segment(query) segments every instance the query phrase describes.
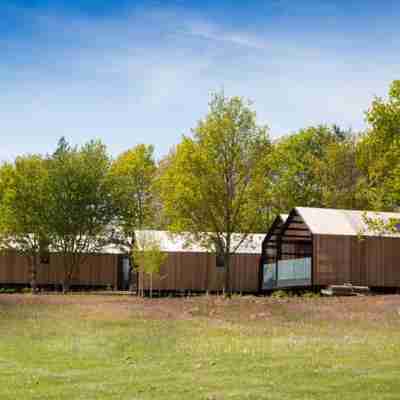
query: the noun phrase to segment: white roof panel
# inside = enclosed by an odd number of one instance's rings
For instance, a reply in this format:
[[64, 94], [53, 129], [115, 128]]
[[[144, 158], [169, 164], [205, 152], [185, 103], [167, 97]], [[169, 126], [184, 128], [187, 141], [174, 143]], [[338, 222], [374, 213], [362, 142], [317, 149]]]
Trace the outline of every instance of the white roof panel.
[[[400, 213], [378, 212], [351, 210], [330, 209], [322, 208], [295, 207], [295, 208], [313, 234], [328, 235], [349, 235], [356, 236], [361, 234], [368, 236], [379, 236], [379, 233], [373, 230], [367, 225], [365, 217], [369, 219], [381, 220], [387, 223], [392, 219], [400, 220]], [[400, 230], [399, 233], [386, 233], [381, 236], [400, 237]]]
[[[138, 239], [143, 238], [150, 237], [160, 244], [161, 250], [165, 252], [209, 252], [209, 250], [201, 246], [200, 244], [193, 241], [188, 241], [188, 234], [175, 234], [168, 231], [145, 230], [141, 231], [136, 231], [136, 235]], [[235, 254], [259, 254], [261, 251], [261, 245], [265, 235], [263, 234], [250, 234], [246, 239], [239, 247]], [[102, 249], [104, 253], [118, 254], [124, 250], [117, 246], [111, 244]], [[232, 239], [233, 243], [231, 247], [235, 247], [242, 238], [242, 234], [234, 233]]]

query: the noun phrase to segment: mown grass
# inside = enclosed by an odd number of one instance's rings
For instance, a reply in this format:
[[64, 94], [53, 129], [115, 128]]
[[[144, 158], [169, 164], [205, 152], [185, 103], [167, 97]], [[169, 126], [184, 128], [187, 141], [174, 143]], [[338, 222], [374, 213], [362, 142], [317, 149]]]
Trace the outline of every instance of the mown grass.
[[225, 302], [217, 317], [208, 317], [213, 306], [200, 300], [191, 304], [191, 318], [163, 318], [151, 315], [152, 300], [147, 300], [145, 313], [134, 301], [120, 309], [117, 300], [113, 300], [111, 314], [108, 303], [95, 309], [81, 307], [78, 295], [75, 301], [64, 304], [51, 304], [20, 301], [0, 303], [0, 399], [86, 399], [285, 399], [398, 399], [400, 391], [400, 326], [398, 313], [391, 309], [376, 318], [366, 319], [360, 302], [356, 311], [350, 309], [352, 317], [335, 318], [318, 313], [315, 309], [321, 299], [308, 299], [301, 312], [291, 309], [291, 302], [269, 301], [258, 306], [269, 312], [253, 319], [246, 311], [249, 307], [246, 302]]

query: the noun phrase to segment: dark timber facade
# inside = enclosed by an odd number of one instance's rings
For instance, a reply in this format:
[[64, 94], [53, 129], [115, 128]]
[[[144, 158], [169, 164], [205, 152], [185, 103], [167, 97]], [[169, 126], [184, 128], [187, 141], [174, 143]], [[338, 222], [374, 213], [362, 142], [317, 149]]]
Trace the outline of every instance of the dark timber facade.
[[[266, 291], [281, 288], [304, 287], [323, 287], [328, 285], [349, 283], [377, 288], [400, 288], [400, 234], [395, 233], [383, 235], [378, 235], [368, 230], [363, 218], [364, 213], [360, 211], [304, 208], [300, 207], [292, 210], [287, 218], [278, 217], [273, 224], [262, 245], [262, 255], [260, 265], [260, 289]], [[372, 216], [386, 220], [391, 219], [400, 219], [400, 214], [390, 213], [368, 213]]]

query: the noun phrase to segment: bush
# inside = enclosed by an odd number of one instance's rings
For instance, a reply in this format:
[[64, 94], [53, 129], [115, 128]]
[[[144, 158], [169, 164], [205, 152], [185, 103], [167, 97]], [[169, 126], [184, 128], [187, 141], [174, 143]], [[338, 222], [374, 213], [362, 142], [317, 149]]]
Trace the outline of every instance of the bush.
[[16, 293], [16, 289], [12, 288], [0, 288], [0, 293], [5, 294], [11, 294]]
[[291, 297], [292, 295], [293, 294], [288, 291], [282, 290], [275, 290], [277, 291], [273, 291], [271, 295], [272, 298], [277, 298], [279, 299]]
[[320, 296], [320, 294], [315, 292], [309, 291], [307, 291], [303, 293], [301, 297], [304, 298], [308, 298], [312, 299], [315, 298], [319, 298]]

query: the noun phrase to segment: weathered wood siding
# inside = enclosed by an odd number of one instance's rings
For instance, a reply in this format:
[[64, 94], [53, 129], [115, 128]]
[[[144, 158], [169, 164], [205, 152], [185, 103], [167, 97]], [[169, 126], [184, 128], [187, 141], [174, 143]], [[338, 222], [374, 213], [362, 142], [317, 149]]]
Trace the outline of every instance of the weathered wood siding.
[[[153, 289], [165, 291], [207, 291], [218, 291], [224, 289], [225, 279], [225, 271], [216, 267], [216, 258], [213, 254], [201, 253], [174, 252], [169, 254], [165, 264], [161, 267], [160, 274], [153, 276]], [[232, 289], [237, 292], [258, 292], [259, 255], [241, 255], [233, 255], [231, 259], [231, 268], [230, 272]], [[150, 289], [150, 278], [146, 275], [139, 273], [139, 278], [145, 290]]]
[[324, 285], [349, 283], [374, 287], [400, 287], [400, 238], [378, 237], [368, 237], [361, 240], [358, 237], [352, 236], [315, 235], [314, 238], [313, 257], [314, 273], [314, 285]]
[[[172, 291], [218, 291], [224, 289], [225, 279], [225, 270], [216, 267], [216, 259], [214, 255], [205, 253], [174, 252], [169, 254], [166, 263], [162, 266], [160, 274], [153, 277], [153, 288], [157, 290]], [[111, 255], [101, 254], [97, 255], [88, 255], [73, 279], [72, 285], [91, 286], [111, 286], [117, 289], [118, 281], [118, 255]], [[232, 256], [230, 273], [232, 289], [238, 292], [258, 292], [259, 255], [245, 255], [241, 254]], [[30, 270], [27, 258], [19, 255], [14, 252], [8, 252], [0, 255], [0, 284], [19, 284], [29, 285], [30, 279]], [[63, 256], [56, 254], [51, 254], [49, 264], [42, 264], [38, 267], [37, 276], [38, 284], [45, 285], [60, 284], [64, 279], [63, 264]], [[143, 280], [144, 288], [149, 289], [150, 281], [148, 276], [138, 276]]]
[[[118, 255], [106, 255], [100, 254], [98, 255], [88, 255], [75, 276], [74, 276], [72, 284], [76, 285], [93, 286], [105, 286], [110, 285], [116, 288], [118, 276]], [[7, 252], [0, 255], [0, 284], [29, 284], [30, 280], [30, 270], [27, 257], [18, 255], [14, 252]], [[42, 264], [38, 267], [37, 274], [37, 282], [42, 285], [51, 284], [60, 284], [63, 280], [64, 275], [63, 266], [63, 256], [56, 254], [51, 254], [49, 264]]]

